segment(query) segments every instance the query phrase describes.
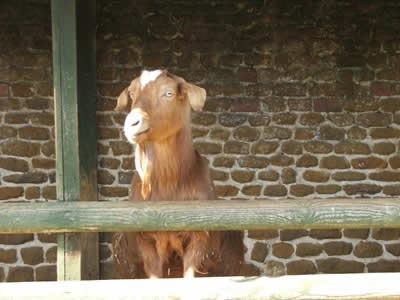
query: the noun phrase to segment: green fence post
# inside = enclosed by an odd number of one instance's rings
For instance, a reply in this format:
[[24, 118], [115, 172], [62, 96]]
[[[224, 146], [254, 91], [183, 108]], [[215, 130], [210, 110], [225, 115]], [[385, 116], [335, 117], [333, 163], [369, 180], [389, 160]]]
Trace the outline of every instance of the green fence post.
[[[96, 0], [51, 0], [52, 18], [53, 52], [53, 69], [55, 97], [57, 192], [57, 199], [65, 201], [79, 201], [97, 200], [97, 188], [96, 129], [96, 87], [95, 82], [96, 76], [95, 41], [96, 19]], [[99, 275], [98, 244], [98, 233], [65, 233], [58, 236], [58, 256], [57, 265], [58, 280], [74, 280], [97, 279]]]

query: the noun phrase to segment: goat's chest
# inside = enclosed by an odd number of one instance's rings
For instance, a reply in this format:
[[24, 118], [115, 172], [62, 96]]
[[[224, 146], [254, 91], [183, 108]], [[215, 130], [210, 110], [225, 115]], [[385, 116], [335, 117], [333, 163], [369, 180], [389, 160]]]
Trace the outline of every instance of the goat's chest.
[[142, 187], [142, 183], [139, 177], [133, 185], [131, 199], [134, 200], [159, 201], [174, 201], [197, 200], [204, 200], [213, 199], [212, 195], [212, 187], [204, 184], [194, 184], [182, 181], [177, 183], [174, 185], [165, 186], [161, 186], [157, 183], [153, 183], [145, 199], [141, 193]]
[[142, 232], [138, 234], [139, 243], [141, 240], [147, 242], [146, 244], [150, 245], [154, 247], [159, 256], [165, 261], [171, 256], [175, 254], [182, 257], [188, 247], [195, 247], [197, 243], [207, 243], [209, 236], [208, 232]]

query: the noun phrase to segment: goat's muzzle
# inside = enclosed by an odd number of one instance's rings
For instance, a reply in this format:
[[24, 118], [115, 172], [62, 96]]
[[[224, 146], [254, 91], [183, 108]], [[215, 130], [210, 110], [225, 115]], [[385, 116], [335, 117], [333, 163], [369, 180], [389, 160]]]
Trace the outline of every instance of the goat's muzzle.
[[148, 114], [139, 108], [135, 108], [128, 114], [125, 120], [124, 125], [124, 133], [129, 142], [134, 144], [140, 142], [141, 139], [143, 139], [144, 135], [149, 132], [150, 128], [150, 124]]

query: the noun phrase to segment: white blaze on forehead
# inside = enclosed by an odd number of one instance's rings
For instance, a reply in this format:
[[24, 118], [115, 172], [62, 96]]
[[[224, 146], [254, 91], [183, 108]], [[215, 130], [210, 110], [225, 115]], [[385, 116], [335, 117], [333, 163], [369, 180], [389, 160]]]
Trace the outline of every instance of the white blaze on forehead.
[[162, 71], [160, 70], [148, 71], [144, 70], [141, 75], [140, 77], [140, 81], [141, 89], [143, 90], [144, 88], [148, 83], [157, 79], [160, 74], [161, 76]]

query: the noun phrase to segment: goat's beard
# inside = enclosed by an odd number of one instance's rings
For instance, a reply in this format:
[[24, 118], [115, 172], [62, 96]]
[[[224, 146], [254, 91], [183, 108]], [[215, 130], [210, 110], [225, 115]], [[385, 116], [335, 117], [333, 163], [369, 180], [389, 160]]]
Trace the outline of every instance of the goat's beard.
[[136, 168], [140, 177], [142, 181], [141, 193], [142, 197], [146, 200], [151, 191], [152, 159], [152, 155], [153, 155], [151, 147], [147, 147], [147, 149], [145, 144], [137, 144], [136, 149], [135, 162]]

